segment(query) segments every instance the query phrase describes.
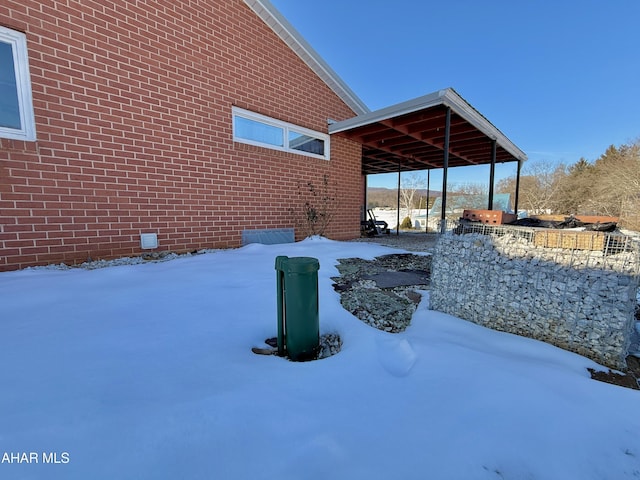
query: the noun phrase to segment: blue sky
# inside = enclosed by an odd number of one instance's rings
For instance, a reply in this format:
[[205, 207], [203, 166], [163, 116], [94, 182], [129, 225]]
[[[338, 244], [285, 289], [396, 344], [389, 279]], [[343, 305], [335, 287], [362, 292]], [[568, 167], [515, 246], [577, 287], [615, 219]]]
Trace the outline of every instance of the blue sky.
[[[562, 1], [464, 0], [434, 1], [422, 0], [324, 0], [320, 2], [293, 0], [271, 0], [274, 5], [368, 106], [375, 110], [451, 86], [526, 153], [531, 161], [574, 163], [582, 157], [594, 161], [612, 144], [617, 145], [640, 139], [640, 0], [568, 0]], [[488, 182], [488, 167], [450, 169], [449, 178], [452, 183]], [[395, 186], [397, 178], [373, 176], [368, 183], [372, 186]], [[506, 164], [497, 168], [496, 179], [515, 174], [515, 164]], [[434, 184], [441, 175], [435, 170], [430, 181]]]

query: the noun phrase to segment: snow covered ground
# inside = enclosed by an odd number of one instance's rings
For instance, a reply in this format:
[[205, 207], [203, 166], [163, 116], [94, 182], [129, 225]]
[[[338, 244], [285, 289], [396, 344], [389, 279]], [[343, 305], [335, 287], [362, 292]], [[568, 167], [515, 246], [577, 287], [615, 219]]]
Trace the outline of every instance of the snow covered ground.
[[[386, 221], [390, 229], [395, 229], [398, 223], [398, 213], [397, 209], [376, 208], [372, 210], [377, 220]], [[401, 209], [400, 214], [400, 222], [402, 222], [407, 215], [407, 211], [405, 209]], [[414, 209], [413, 214], [414, 219], [417, 215], [424, 214], [425, 210], [423, 208], [422, 210]]]
[[[386, 221], [390, 229], [395, 230], [398, 223], [398, 209], [380, 208], [376, 208], [372, 210], [377, 220], [381, 220]], [[411, 216], [413, 227], [418, 231], [424, 231], [426, 219], [426, 209], [412, 209]], [[438, 215], [430, 214], [429, 221], [429, 227], [431, 231], [435, 231], [438, 228], [440, 220], [440, 213], [436, 214]], [[400, 209], [400, 222], [401, 224], [408, 214], [406, 209]]]
[[[592, 361], [537, 341], [493, 331], [428, 309], [428, 297], [421, 303], [407, 332], [389, 335], [365, 325], [343, 309], [331, 285], [337, 258], [354, 257], [369, 258], [398, 251], [371, 244], [336, 242], [317, 238], [294, 244], [258, 245], [156, 263], [89, 270], [29, 270], [0, 273], [0, 364], [3, 370], [0, 403], [0, 479], [474, 479], [615, 480], [640, 478], [640, 392], [590, 380], [586, 367], [596, 367]], [[254, 355], [250, 349], [276, 333], [275, 256], [312, 256], [320, 259], [320, 332], [339, 332], [344, 342], [342, 353], [321, 361], [294, 363], [278, 357]]]

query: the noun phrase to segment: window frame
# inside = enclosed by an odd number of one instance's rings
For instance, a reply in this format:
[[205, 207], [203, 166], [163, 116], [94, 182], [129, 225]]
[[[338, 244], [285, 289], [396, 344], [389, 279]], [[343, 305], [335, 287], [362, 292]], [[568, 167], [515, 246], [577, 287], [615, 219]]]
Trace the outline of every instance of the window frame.
[[[330, 136], [326, 134], [276, 119], [234, 106], [232, 106], [232, 115], [233, 141], [237, 142], [266, 148], [325, 160], [330, 160]], [[268, 143], [250, 139], [238, 136], [236, 129], [236, 119], [237, 117], [263, 124], [269, 126], [278, 128], [282, 130], [282, 147]], [[289, 132], [290, 132], [320, 140], [324, 142], [324, 154], [322, 155], [289, 147]]]
[[28, 60], [27, 45], [26, 35], [21, 32], [0, 26], [0, 42], [7, 43], [12, 47], [14, 67], [16, 78], [16, 86], [19, 108], [20, 122], [21, 128], [15, 128], [0, 126], [0, 138], [14, 139], [28, 141], [36, 141], [36, 136], [35, 119], [34, 114], [31, 83]]

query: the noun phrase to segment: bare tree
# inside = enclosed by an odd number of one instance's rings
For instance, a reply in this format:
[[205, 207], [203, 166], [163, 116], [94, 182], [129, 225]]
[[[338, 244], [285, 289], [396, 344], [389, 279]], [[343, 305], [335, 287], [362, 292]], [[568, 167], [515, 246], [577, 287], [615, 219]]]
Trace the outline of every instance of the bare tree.
[[406, 211], [406, 216], [412, 219], [416, 200], [417, 202], [416, 193], [420, 188], [420, 187], [426, 184], [426, 180], [422, 178], [418, 172], [411, 172], [401, 177], [400, 202], [400, 207]]
[[[529, 211], [529, 213], [536, 214], [554, 213], [556, 211], [563, 180], [566, 176], [566, 168], [563, 164], [555, 165], [546, 161], [538, 161], [526, 164], [524, 168], [520, 180], [519, 207]], [[515, 192], [515, 188], [516, 178], [512, 176], [498, 182], [496, 190], [499, 193], [511, 193]]]
[[[619, 217], [621, 226], [640, 231], [640, 138], [631, 143], [616, 147], [612, 145], [593, 163], [582, 158], [569, 167], [562, 165], [554, 166], [546, 162], [533, 162], [525, 166], [520, 182], [520, 205], [532, 213], [552, 213], [584, 215], [602, 215]], [[515, 177], [509, 177], [498, 182], [497, 191], [504, 193], [515, 191]]]
[[455, 183], [449, 185], [451, 186], [447, 189], [452, 193], [456, 194], [469, 195], [488, 195], [488, 187], [481, 183], [468, 182], [466, 183]]
[[553, 212], [557, 211], [557, 205], [562, 183], [566, 176], [566, 166], [563, 164], [555, 165], [547, 161], [540, 161], [538, 162], [532, 162], [525, 170], [527, 174], [535, 179], [535, 189], [529, 197], [529, 202], [533, 210], [540, 212]]

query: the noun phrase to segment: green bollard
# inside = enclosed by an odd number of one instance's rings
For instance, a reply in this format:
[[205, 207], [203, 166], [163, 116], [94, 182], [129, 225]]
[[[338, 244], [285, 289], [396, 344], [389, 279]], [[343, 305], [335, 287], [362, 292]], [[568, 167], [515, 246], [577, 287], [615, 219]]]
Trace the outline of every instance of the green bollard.
[[319, 326], [318, 277], [319, 263], [317, 259], [309, 257], [295, 257], [277, 256], [275, 263], [277, 274], [278, 344], [278, 355], [282, 356], [287, 355], [292, 361], [303, 361], [315, 358], [319, 349]]

